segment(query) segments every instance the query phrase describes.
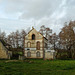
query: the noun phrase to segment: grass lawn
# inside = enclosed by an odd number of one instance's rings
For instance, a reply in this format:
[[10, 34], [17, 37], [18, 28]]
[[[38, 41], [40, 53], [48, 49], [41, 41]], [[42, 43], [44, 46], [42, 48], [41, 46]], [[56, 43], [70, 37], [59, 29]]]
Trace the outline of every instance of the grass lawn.
[[30, 59], [32, 60], [18, 61], [4, 60], [0, 60], [0, 75], [75, 75], [75, 60], [46, 60], [44, 61], [39, 59], [39, 60], [34, 59], [36, 60]]

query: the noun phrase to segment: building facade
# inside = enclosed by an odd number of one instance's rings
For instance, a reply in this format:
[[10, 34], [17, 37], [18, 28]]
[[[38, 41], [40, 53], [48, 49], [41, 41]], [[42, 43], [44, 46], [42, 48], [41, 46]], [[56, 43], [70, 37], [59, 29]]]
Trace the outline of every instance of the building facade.
[[[33, 28], [32, 29], [25, 37], [24, 51], [24, 56], [27, 58], [41, 58], [46, 59], [44, 58], [48, 56], [46, 56], [47, 45], [48, 41], [43, 35], [38, 32]], [[49, 55], [49, 57], [50, 57], [50, 56]]]
[[10, 59], [12, 55], [12, 52], [7, 49], [1, 39], [0, 41], [0, 59]]

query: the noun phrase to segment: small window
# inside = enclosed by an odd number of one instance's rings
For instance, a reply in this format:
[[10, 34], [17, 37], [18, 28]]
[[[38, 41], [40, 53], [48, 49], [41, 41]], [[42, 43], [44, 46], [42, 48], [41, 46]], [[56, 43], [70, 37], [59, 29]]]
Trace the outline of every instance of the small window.
[[39, 40], [36, 44], [36, 49], [39, 50], [40, 50], [40, 44]]
[[40, 57], [40, 53], [39, 50], [36, 54], [36, 57]]
[[31, 57], [31, 52], [27, 52], [27, 57]]
[[31, 50], [29, 48], [26, 50]]
[[27, 47], [30, 48], [31, 47], [31, 43], [29, 42], [27, 42]]
[[35, 34], [32, 35], [32, 40], [35, 40]]

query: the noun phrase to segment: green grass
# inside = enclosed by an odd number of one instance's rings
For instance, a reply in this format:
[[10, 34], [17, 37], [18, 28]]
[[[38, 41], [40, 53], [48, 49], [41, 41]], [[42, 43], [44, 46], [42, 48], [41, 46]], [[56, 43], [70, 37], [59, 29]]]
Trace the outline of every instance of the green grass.
[[16, 61], [4, 60], [0, 60], [0, 75], [75, 75], [75, 60], [47, 60], [43, 61], [45, 60], [39, 60], [41, 59], [38, 60], [34, 59], [36, 60], [31, 59], [31, 60], [20, 61]]

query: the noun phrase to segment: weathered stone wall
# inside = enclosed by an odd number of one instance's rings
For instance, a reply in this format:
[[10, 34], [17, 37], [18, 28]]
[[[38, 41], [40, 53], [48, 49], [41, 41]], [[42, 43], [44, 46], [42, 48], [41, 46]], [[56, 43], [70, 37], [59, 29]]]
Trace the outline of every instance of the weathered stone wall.
[[43, 36], [38, 32], [34, 29], [32, 29], [29, 34], [25, 36], [26, 41], [28, 38], [28, 40], [32, 40], [32, 36], [31, 38], [32, 34], [34, 34], [36, 35], [35, 39], [38, 40], [43, 38]]
[[45, 52], [45, 59], [55, 59], [55, 52]]
[[36, 54], [38, 50], [34, 51], [33, 49], [33, 51], [29, 51], [31, 54], [31, 56], [29, 57], [27, 57], [27, 52], [28, 52], [26, 49], [25, 54], [26, 58], [43, 58], [43, 51], [42, 50], [38, 51], [40, 52], [40, 57], [36, 57], [38, 56]]
[[[24, 56], [26, 56], [26, 58], [48, 58], [49, 59], [50, 58], [54, 58], [52, 54], [51, 56], [49, 52], [47, 53], [45, 53], [45, 50], [48, 48], [46, 46], [48, 42], [49, 41], [45, 38], [38, 32], [34, 29], [32, 29], [25, 37], [25, 43], [24, 46], [25, 46], [24, 50], [25, 48], [24, 52]], [[37, 44], [38, 40], [40, 43], [40, 50], [37, 50]], [[32, 36], [34, 33], [35, 37], [35, 40], [32, 40]], [[40, 57], [37, 57], [37, 54], [35, 53], [40, 52]], [[27, 55], [28, 52], [30, 52], [31, 56], [29, 57]]]
[[40, 44], [40, 48], [44, 47], [43, 46], [43, 42], [42, 39], [38, 40], [26, 40], [25, 38], [25, 48], [28, 48], [27, 43], [30, 42], [31, 46], [30, 48], [36, 48], [36, 44], [39, 40]]
[[5, 48], [1, 42], [0, 43], [0, 59], [8, 59], [8, 56], [6, 48]]
[[[29, 33], [29, 34], [25, 36], [25, 52], [24, 50], [26, 58], [39, 58], [43, 58], [43, 36], [38, 32], [34, 29]], [[37, 50], [37, 44], [38, 40], [40, 43], [40, 50]], [[27, 54], [28, 50], [31, 54], [31, 56], [29, 57], [27, 57]], [[35, 40], [32, 40], [32, 34], [35, 34]], [[36, 53], [38, 52], [36, 51], [40, 52], [40, 57], [37, 57]], [[28, 44], [29, 43], [31, 44]]]

